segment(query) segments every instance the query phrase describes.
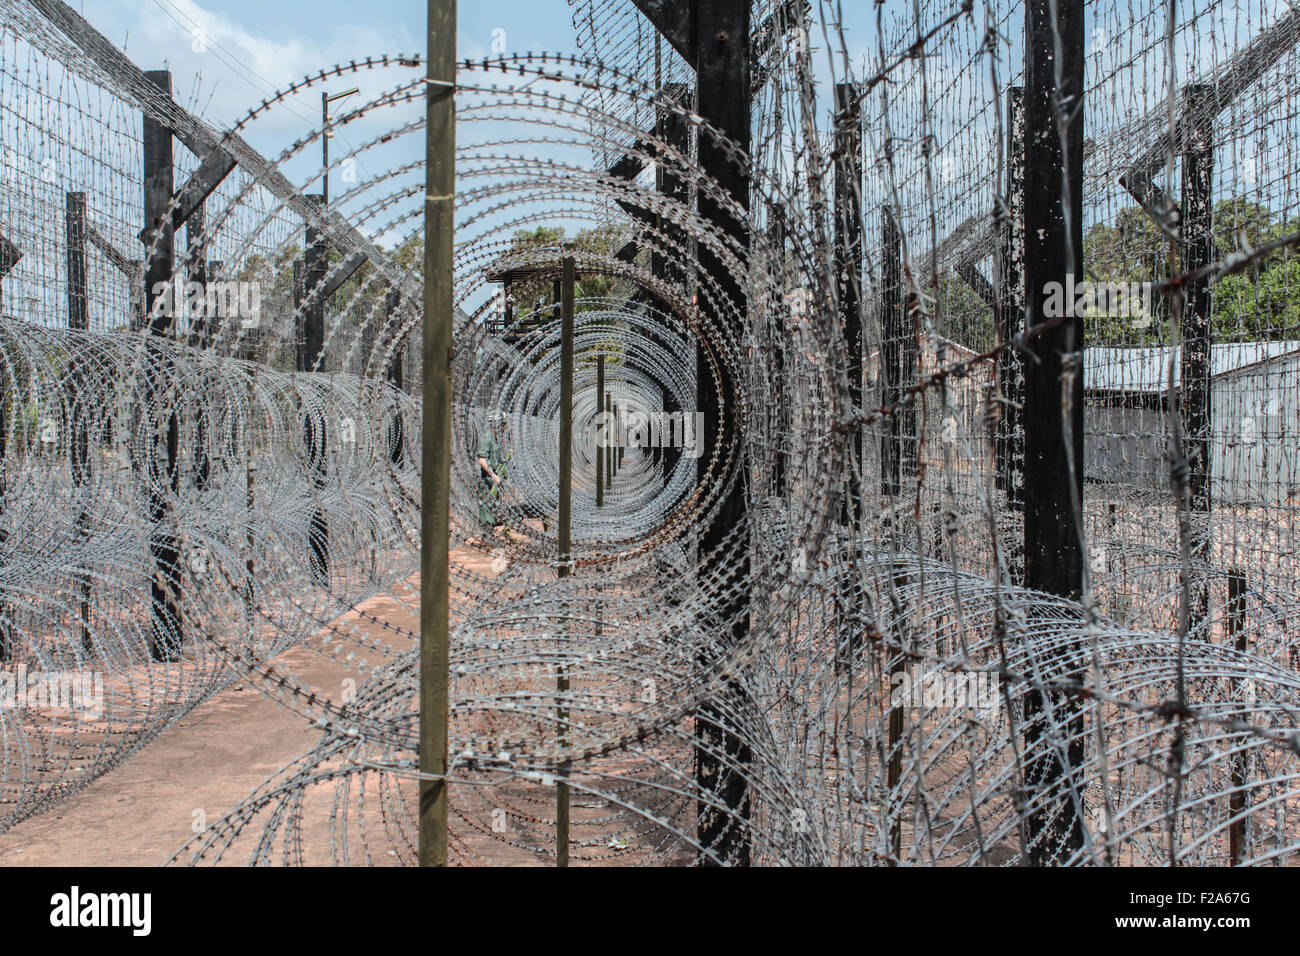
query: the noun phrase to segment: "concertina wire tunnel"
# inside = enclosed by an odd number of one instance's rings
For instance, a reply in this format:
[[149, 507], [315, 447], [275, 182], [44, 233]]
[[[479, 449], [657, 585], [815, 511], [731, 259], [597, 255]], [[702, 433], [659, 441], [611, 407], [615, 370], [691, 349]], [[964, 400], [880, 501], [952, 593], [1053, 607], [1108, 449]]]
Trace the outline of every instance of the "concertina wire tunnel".
[[[1042, 359], [1044, 330], [1014, 326], [1024, 302], [1025, 7], [1019, 3], [875, 5], [868, 45], [850, 40], [833, 3], [756, 1], [748, 13], [752, 128], [744, 146], [702, 117], [697, 70], [630, 0], [570, 0], [578, 53], [497, 55], [458, 66], [451, 574], [451, 857], [461, 865], [556, 861], [556, 777], [573, 792], [571, 859], [636, 865], [1291, 864], [1300, 812], [1297, 545], [1300, 414], [1298, 8], [1205, 0], [1178, 6], [1087, 3], [1084, 54], [1081, 278], [1142, 288], [1121, 313], [1090, 306], [1042, 421], [1083, 424], [1083, 492], [1060, 522], [1084, 559], [1076, 594], [1026, 585], [1025, 368]], [[209, 124], [59, 1], [0, 3], [0, 382], [0, 675], [95, 675], [100, 705], [68, 709], [32, 697], [0, 710], [0, 830], [57, 806], [238, 678], [318, 726], [321, 740], [175, 852], [175, 864], [412, 864], [416, 854], [424, 94], [422, 58], [364, 51], [257, 104], [229, 129]], [[561, 260], [576, 263], [572, 552], [558, 555]], [[289, 123], [295, 98], [341, 83], [363, 89], [331, 117], [330, 202], [322, 203], [321, 125]], [[153, 279], [236, 289], [213, 316], [159, 312]], [[510, 455], [491, 530], [481, 521], [480, 436], [495, 428]], [[676, 447], [647, 446], [637, 414], [713, 414]], [[279, 656], [291, 647], [359, 675], [352, 686], [314, 683]], [[271, 156], [252, 148], [267, 129], [302, 128]], [[1190, 231], [1196, 201], [1211, 212], [1200, 264]], [[744, 203], [712, 173], [720, 161], [748, 179]], [[621, 432], [596, 427], [607, 408], [635, 427]], [[198, 203], [184, 186], [217, 180]]]

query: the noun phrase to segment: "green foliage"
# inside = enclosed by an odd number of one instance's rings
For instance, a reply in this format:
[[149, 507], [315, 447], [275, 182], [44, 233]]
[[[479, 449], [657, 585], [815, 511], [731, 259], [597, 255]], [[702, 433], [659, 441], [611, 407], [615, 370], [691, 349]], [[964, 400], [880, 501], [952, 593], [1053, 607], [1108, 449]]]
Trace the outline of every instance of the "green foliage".
[[1279, 258], [1259, 271], [1253, 270], [1224, 277], [1214, 288], [1214, 333], [1223, 339], [1238, 338], [1264, 340], [1296, 338], [1300, 333], [1300, 258]]
[[993, 311], [974, 289], [956, 274], [949, 274], [939, 279], [935, 313], [942, 325], [948, 338], [978, 352], [991, 348], [996, 342], [995, 321]]
[[[1295, 336], [1300, 325], [1300, 266], [1293, 250], [1283, 248], [1260, 258], [1245, 272], [1223, 278], [1213, 289], [1213, 326], [1216, 337], [1224, 339], [1281, 339]], [[1097, 223], [1084, 236], [1085, 278], [1097, 283], [1157, 283], [1182, 270], [1175, 248], [1139, 206], [1122, 208], [1111, 223]], [[1213, 231], [1218, 259], [1246, 247], [1255, 248], [1300, 229], [1299, 221], [1275, 216], [1268, 208], [1239, 196], [1215, 202]], [[1094, 314], [1086, 317], [1088, 341], [1103, 345], [1135, 345], [1167, 340], [1167, 302], [1161, 296], [1128, 316]]]

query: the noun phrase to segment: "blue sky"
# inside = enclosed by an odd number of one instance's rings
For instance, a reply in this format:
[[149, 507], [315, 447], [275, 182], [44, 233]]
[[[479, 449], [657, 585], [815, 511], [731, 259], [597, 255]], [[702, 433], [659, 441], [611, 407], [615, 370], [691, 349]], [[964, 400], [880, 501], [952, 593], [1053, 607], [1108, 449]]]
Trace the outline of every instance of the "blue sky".
[[[228, 122], [264, 96], [324, 66], [376, 53], [423, 52], [426, 3], [421, 0], [378, 0], [368, 3], [340, 0], [72, 0], [86, 18], [144, 68], [162, 67], [164, 61], [173, 71], [178, 97], [192, 101], [214, 120]], [[504, 29], [509, 52], [571, 50], [575, 47], [571, 13], [566, 0], [471, 0], [459, 4], [458, 47], [461, 56], [484, 56], [491, 48], [494, 29]], [[204, 30], [207, 43], [195, 43], [194, 29]]]

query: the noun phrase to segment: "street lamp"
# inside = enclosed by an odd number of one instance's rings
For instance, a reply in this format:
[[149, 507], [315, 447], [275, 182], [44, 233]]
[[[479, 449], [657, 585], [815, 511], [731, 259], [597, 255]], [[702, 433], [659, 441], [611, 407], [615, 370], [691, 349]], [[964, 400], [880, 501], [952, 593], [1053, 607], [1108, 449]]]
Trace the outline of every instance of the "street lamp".
[[340, 101], [359, 92], [357, 87], [346, 91], [331, 95], [325, 91], [321, 92], [323, 133], [322, 140], [323, 162], [323, 185], [322, 189], [324, 205], [328, 206], [329, 200], [329, 154], [328, 145], [331, 134], [328, 127], [330, 121], [329, 112], [329, 105], [334, 102]]

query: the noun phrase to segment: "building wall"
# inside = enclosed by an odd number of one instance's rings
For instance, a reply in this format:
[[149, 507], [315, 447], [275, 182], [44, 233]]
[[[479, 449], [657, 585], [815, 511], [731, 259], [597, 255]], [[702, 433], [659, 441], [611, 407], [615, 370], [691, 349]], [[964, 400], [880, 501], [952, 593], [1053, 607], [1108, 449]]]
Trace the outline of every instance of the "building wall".
[[[1291, 354], [1217, 376], [1212, 385], [1211, 487], [1214, 500], [1232, 504], [1280, 505], [1300, 491], [1300, 355]], [[1133, 407], [1100, 403], [1091, 398], [1085, 409], [1085, 467], [1088, 480], [1130, 486], [1136, 490], [1166, 492], [1169, 488], [1165, 413], [1154, 407]]]

